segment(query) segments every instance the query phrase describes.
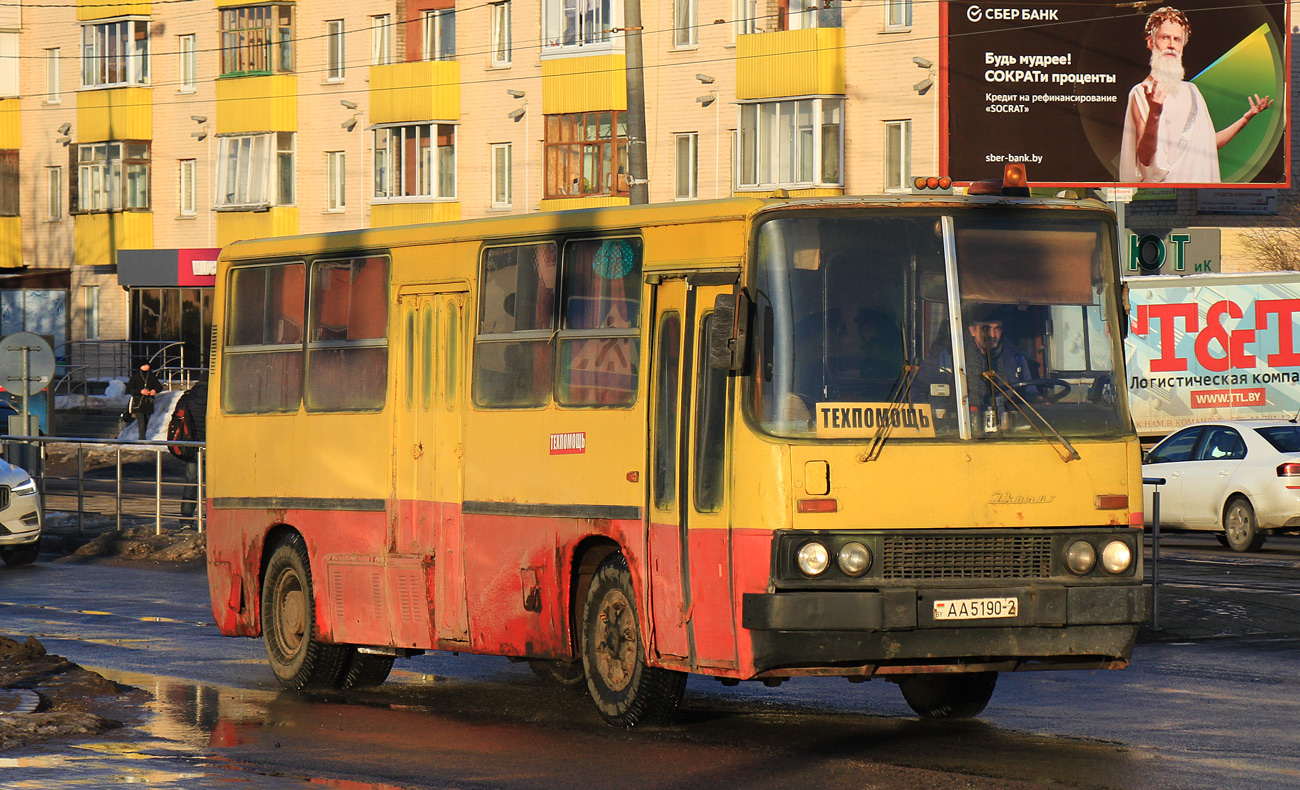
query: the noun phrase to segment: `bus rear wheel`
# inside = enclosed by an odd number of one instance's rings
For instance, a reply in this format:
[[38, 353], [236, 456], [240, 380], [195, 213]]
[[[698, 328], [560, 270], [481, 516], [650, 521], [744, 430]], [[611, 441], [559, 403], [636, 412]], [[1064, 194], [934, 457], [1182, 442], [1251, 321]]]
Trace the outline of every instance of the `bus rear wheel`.
[[981, 673], [922, 675], [907, 676], [899, 681], [900, 689], [909, 706], [920, 716], [927, 719], [966, 718], [978, 715], [990, 700], [995, 687], [997, 676], [996, 672]]
[[306, 548], [301, 536], [293, 534], [284, 539], [275, 549], [267, 566], [262, 588], [261, 615], [263, 637], [270, 665], [281, 685], [291, 690], [336, 688], [342, 679], [349, 648], [343, 645], [326, 644], [318, 640], [316, 633], [315, 609], [311, 575]]
[[583, 664], [589, 692], [601, 716], [615, 726], [630, 727], [643, 723], [666, 722], [672, 718], [683, 696], [686, 680], [686, 673], [647, 666], [645, 645], [641, 635], [630, 572], [623, 554], [617, 553], [607, 558], [599, 567], [587, 595], [583, 612]]

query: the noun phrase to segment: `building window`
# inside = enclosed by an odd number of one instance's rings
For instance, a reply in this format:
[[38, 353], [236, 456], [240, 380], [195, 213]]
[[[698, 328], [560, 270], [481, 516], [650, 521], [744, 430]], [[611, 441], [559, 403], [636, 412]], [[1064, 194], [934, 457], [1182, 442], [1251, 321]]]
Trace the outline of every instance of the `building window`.
[[504, 2], [493, 3], [489, 6], [491, 29], [490, 33], [491, 59], [491, 65], [497, 67], [510, 66], [512, 59], [512, 6], [510, 0]]
[[392, 17], [388, 14], [371, 16], [371, 65], [389, 65], [392, 61]]
[[698, 197], [698, 133], [684, 133], [675, 135], [675, 199], [694, 199]]
[[191, 217], [197, 214], [196, 159], [183, 159], [178, 162], [179, 181], [178, 185], [179, 201], [179, 215], [183, 217]]
[[[19, 33], [15, 31], [0, 31], [0, 97], [20, 97], [19, 82]], [[18, 13], [16, 7], [14, 13]]]
[[614, 29], [617, 23], [616, 14], [621, 5], [611, 0], [542, 0], [543, 49], [607, 44], [612, 42]]
[[0, 150], [0, 217], [15, 217], [20, 216], [19, 163], [19, 151], [16, 149]]
[[740, 107], [739, 152], [739, 188], [757, 188], [831, 186], [842, 186], [842, 98], [815, 98], [744, 104]]
[[910, 29], [912, 22], [912, 0], [885, 0], [884, 4], [885, 20], [885, 30], [901, 30]]
[[449, 124], [425, 123], [383, 127], [374, 130], [374, 199], [379, 200], [409, 198], [455, 198], [455, 185], [455, 125]]
[[100, 335], [99, 326], [99, 299], [100, 291], [97, 285], [82, 286], [83, 303], [84, 340], [98, 340]]
[[346, 207], [346, 153], [341, 151], [326, 152], [327, 176], [327, 211], [343, 211]]
[[150, 206], [150, 143], [146, 141], [111, 141], [76, 146], [76, 160], [75, 181], [71, 188], [76, 196], [76, 204], [78, 212], [93, 212], [129, 210], [148, 210]]
[[325, 40], [326, 48], [326, 80], [331, 81], [343, 81], [345, 72], [345, 34], [343, 20], [327, 20]]
[[598, 112], [552, 115], [546, 116], [545, 144], [546, 198], [557, 198], [590, 195], [627, 195], [627, 135], [625, 113], [621, 111]]
[[734, 31], [736, 35], [745, 35], [761, 32], [762, 28], [762, 13], [759, 0], [735, 0], [735, 26]]
[[128, 19], [108, 22], [82, 25], [82, 82], [84, 87], [97, 87], [121, 85], [147, 84], [149, 77], [149, 21], [142, 19]]
[[216, 179], [218, 185], [216, 208], [257, 208], [272, 205], [292, 205], [294, 201], [294, 132], [278, 132], [255, 135], [222, 136], [218, 138], [217, 168]]
[[47, 215], [47, 219], [52, 222], [61, 221], [63, 217], [63, 184], [62, 167], [46, 167]]
[[192, 34], [177, 36], [177, 48], [179, 59], [179, 92], [190, 93], [196, 91], [197, 79], [196, 75], [197, 69], [197, 59], [196, 36]]
[[455, 41], [456, 19], [454, 7], [424, 11], [422, 15], [422, 38], [423, 46], [422, 59], [426, 61], [433, 60], [451, 60], [455, 58]]
[[50, 103], [61, 103], [61, 48], [51, 48], [46, 50], [46, 95], [45, 102]]
[[261, 5], [220, 9], [222, 75], [263, 74], [293, 72], [293, 5]]
[[781, 0], [777, 0], [775, 26], [776, 30], [791, 30], [816, 28], [842, 27], [840, 0]]
[[675, 47], [682, 47], [695, 46], [697, 42], [698, 10], [698, 0], [673, 0], [673, 43]]
[[910, 120], [885, 122], [885, 191], [906, 190], [910, 188], [908, 181], [910, 170]]
[[512, 144], [508, 143], [491, 145], [491, 168], [492, 200], [491, 204], [493, 208], [508, 208], [512, 206], [512, 181], [513, 177]]

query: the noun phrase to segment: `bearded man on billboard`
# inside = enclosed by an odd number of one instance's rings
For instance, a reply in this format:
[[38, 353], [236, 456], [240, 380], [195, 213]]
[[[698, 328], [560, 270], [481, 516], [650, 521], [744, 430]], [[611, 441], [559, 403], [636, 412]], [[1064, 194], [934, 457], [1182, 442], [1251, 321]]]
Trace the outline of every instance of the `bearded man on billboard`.
[[1271, 97], [1247, 96], [1250, 107], [1239, 119], [1224, 129], [1216, 132], [1205, 100], [1194, 84], [1184, 80], [1183, 52], [1190, 35], [1190, 26], [1184, 13], [1172, 7], [1161, 7], [1148, 16], [1145, 27], [1147, 48], [1151, 51], [1151, 74], [1129, 92], [1119, 166], [1120, 182], [1188, 183], [1219, 183], [1221, 179], [1217, 151], [1233, 138], [1253, 118], [1272, 104]]

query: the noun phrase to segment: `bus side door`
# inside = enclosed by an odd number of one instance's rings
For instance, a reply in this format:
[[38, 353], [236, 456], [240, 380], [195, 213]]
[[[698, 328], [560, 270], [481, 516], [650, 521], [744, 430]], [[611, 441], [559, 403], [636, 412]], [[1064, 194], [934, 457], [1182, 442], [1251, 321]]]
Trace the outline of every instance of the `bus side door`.
[[651, 430], [649, 510], [650, 576], [649, 595], [654, 621], [655, 648], [661, 657], [685, 659], [693, 666], [732, 667], [736, 665], [734, 618], [732, 609], [729, 517], [724, 492], [728, 375], [707, 367], [706, 336], [702, 335], [715, 293], [729, 288], [691, 288], [683, 279], [669, 279], [657, 286], [653, 345], [654, 397], [650, 414]]

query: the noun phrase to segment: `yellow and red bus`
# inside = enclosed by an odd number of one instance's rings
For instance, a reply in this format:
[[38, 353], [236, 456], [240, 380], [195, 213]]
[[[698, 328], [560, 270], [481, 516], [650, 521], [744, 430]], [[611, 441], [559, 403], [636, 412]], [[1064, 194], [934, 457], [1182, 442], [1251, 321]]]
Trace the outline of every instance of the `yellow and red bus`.
[[733, 682], [823, 675], [896, 681], [913, 709], [928, 717], [975, 715], [986, 705], [1000, 671], [1125, 667], [1150, 597], [1142, 584], [1140, 448], [1125, 405], [1120, 342], [1125, 326], [1112, 213], [1092, 200], [935, 194], [813, 199], [756, 198], [573, 211], [237, 242], [224, 249], [218, 267], [208, 444], [208, 565], [214, 617], [223, 634], [264, 638], [271, 668], [286, 688], [349, 687], [383, 682], [396, 658], [433, 650], [512, 656], [561, 683], [585, 683], [605, 720], [623, 726], [672, 716], [691, 672]]

